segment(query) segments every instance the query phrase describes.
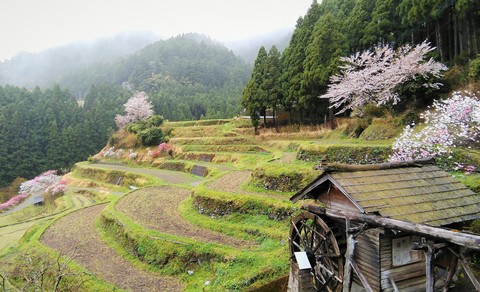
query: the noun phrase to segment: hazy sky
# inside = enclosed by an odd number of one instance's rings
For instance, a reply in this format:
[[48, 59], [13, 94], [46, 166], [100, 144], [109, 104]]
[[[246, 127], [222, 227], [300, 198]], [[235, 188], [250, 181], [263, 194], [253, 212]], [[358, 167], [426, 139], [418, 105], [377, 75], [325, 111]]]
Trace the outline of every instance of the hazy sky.
[[105, 36], [111, 36], [123, 31], [151, 31], [165, 37], [173, 36], [181, 33], [196, 32], [205, 34], [219, 41], [237, 40], [282, 28], [293, 27], [299, 17], [305, 14], [313, 0], [147, 0], [0, 0], [0, 61], [10, 58], [20, 51], [33, 52], [73, 42], [89, 40]]

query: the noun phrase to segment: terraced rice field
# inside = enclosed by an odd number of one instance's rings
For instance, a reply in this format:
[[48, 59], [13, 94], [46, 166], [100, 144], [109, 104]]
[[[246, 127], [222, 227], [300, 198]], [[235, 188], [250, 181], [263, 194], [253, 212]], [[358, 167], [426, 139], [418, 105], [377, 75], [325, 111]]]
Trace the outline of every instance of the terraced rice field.
[[[134, 265], [127, 259], [118, 254], [102, 239], [96, 226], [96, 220], [107, 205], [95, 205], [95, 200], [80, 193], [63, 197], [60, 205], [64, 206], [64, 210], [79, 209], [62, 217], [49, 226], [40, 239], [41, 243], [61, 253], [68, 253], [76, 249], [75, 261], [96, 276], [114, 285], [118, 288], [133, 291], [180, 291], [190, 284], [183, 279], [148, 272]], [[193, 188], [209, 179], [175, 171], [153, 168], [134, 167], [125, 165], [103, 163], [101, 164], [86, 164], [81, 167], [120, 171], [155, 177], [169, 185], [152, 186], [136, 190], [124, 196], [115, 204], [114, 208], [140, 226], [147, 229], [201, 243], [229, 246], [242, 251], [261, 250], [261, 241], [247, 241], [197, 226], [183, 218], [179, 210], [181, 203], [190, 196]], [[253, 138], [235, 138], [238, 134], [236, 129], [226, 123], [214, 126], [201, 126], [194, 128], [178, 128], [174, 132], [181, 135], [195, 137], [178, 143], [185, 148], [185, 153], [199, 153], [196, 157], [209, 154], [210, 150], [220, 149], [231, 151], [223, 154], [216, 151], [213, 155], [219, 154], [226, 157], [221, 163], [198, 161], [198, 165], [205, 165], [218, 171], [213, 180], [209, 180], [204, 187], [217, 191], [240, 195], [245, 194], [249, 195], [256, 194], [243, 188], [250, 180], [252, 171], [257, 163], [270, 160], [274, 156], [269, 152], [257, 152], [258, 148]], [[296, 159], [292, 153], [281, 158], [277, 162], [288, 163]], [[253, 270], [245, 273], [257, 280], [264, 276]], [[269, 238], [266, 249], [270, 251], [276, 245], [275, 240]], [[286, 199], [267, 192], [259, 195], [282, 200]], [[266, 236], [258, 229], [250, 228], [251, 235]], [[270, 267], [265, 263], [256, 264], [270, 272]], [[106, 180], [99, 184], [110, 184]], [[17, 231], [11, 229], [12, 235]], [[261, 224], [255, 228], [263, 228]], [[232, 140], [235, 145], [229, 145]]]
[[239, 248], [254, 245], [252, 243], [199, 228], [182, 218], [178, 210], [180, 203], [189, 196], [191, 191], [171, 186], [155, 187], [142, 189], [131, 193], [120, 200], [116, 207], [120, 211], [124, 213], [134, 220], [146, 228], [153, 229], [165, 233], [172, 234], [178, 236], [192, 238], [201, 242], [214, 243], [234, 246]]
[[98, 233], [95, 227], [95, 221], [105, 207], [105, 205], [97, 205], [90, 207], [81, 209], [59, 219], [47, 230], [41, 238], [42, 243], [56, 250], [66, 254], [71, 252], [75, 248], [75, 261], [89, 270], [90, 272], [122, 289], [133, 291], [181, 291], [183, 287], [178, 279], [171, 277], [166, 277], [140, 270], [119, 255], [110, 247], [105, 244]]

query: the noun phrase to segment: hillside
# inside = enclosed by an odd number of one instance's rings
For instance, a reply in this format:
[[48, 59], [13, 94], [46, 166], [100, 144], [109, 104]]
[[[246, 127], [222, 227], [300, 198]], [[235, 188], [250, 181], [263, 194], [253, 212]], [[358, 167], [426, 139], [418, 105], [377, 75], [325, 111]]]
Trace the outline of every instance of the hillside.
[[153, 43], [131, 55], [110, 63], [93, 65], [83, 69], [72, 72], [63, 76], [59, 82], [78, 95], [83, 96], [90, 86], [97, 84], [114, 84], [130, 90], [137, 90], [146, 91], [153, 103], [157, 113], [170, 120], [187, 120], [205, 118], [220, 118], [233, 117], [241, 111], [240, 95], [251, 71], [251, 67], [225, 47], [203, 36], [195, 34], [187, 34], [166, 40]]
[[[17, 177], [30, 178], [48, 169], [66, 169], [76, 162], [86, 159], [100, 150], [115, 129], [114, 116], [121, 113], [127, 96], [136, 90], [146, 91], [154, 106], [155, 112], [169, 120], [191, 120], [207, 118], [230, 118], [239, 114], [241, 110], [240, 99], [241, 92], [250, 72], [250, 67], [241, 59], [224, 47], [200, 35], [186, 35], [150, 44], [133, 55], [109, 63], [92, 65], [68, 74], [63, 74], [59, 82], [62, 86], [40, 89], [27, 89], [8, 85], [0, 88], [0, 121], [2, 132], [0, 138], [1, 154], [0, 186], [5, 186]], [[54, 78], [55, 74], [41, 74]], [[77, 103], [78, 96], [82, 96], [82, 101]], [[57, 59], [60, 63], [61, 55], [56, 55]], [[39, 70], [44, 67], [38, 65]]]
[[[284, 128], [282, 133], [273, 133], [266, 128], [256, 137], [245, 119], [168, 122], [161, 129], [171, 132], [170, 153], [155, 153], [156, 147], [123, 148], [128, 141], [117, 140], [115, 145], [108, 145], [88, 162], [78, 163], [72, 172], [62, 178], [68, 186], [64, 196], [53, 198], [43, 207], [29, 207], [8, 215], [0, 214], [0, 234], [3, 238], [0, 253], [8, 264], [0, 267], [0, 274], [5, 275], [12, 284], [17, 284], [15, 277], [19, 270], [4, 270], [9, 265], [25, 265], [24, 259], [35, 258], [38, 265], [55, 259], [57, 254], [64, 254], [66, 261], [74, 260], [68, 265], [70, 273], [61, 284], [65, 289], [72, 289], [71, 282], [80, 283], [82, 289], [104, 291], [120, 288], [133, 291], [157, 288], [190, 291], [206, 290], [211, 291], [228, 290], [253, 291], [263, 289], [279, 291], [285, 285], [289, 258], [287, 239], [291, 217], [299, 212], [299, 207], [288, 201], [291, 195], [317, 176], [320, 171], [312, 169], [320, 158], [325, 162], [354, 162], [368, 163], [385, 161], [390, 153], [391, 140], [367, 140], [363, 138], [347, 138], [353, 130], [348, 120], [340, 122], [336, 131], [316, 127]], [[464, 181], [473, 186], [479, 186], [479, 174], [472, 174]], [[377, 129], [389, 121], [380, 119], [374, 123]], [[19, 256], [13, 256], [20, 250]]]
[[145, 33], [127, 33], [119, 34], [111, 38], [104, 38], [89, 42], [71, 44], [46, 50], [38, 53], [21, 53], [9, 60], [0, 62], [0, 85], [12, 85], [29, 88], [40, 87], [48, 87], [60, 81], [63, 76], [75, 70], [96, 64], [112, 62], [120, 57], [131, 54], [159, 38], [153, 34], [144, 32]]

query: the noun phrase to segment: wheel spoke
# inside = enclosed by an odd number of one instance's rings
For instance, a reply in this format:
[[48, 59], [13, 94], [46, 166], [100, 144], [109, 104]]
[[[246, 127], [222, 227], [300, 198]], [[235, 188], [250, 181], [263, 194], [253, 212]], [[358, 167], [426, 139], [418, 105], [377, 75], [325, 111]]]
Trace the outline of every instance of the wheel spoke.
[[328, 224], [322, 220], [322, 218], [309, 212], [305, 212], [292, 221], [290, 241], [290, 249], [292, 253], [298, 250], [307, 252], [308, 256], [313, 268], [312, 270], [316, 288], [322, 291], [327, 291], [338, 292], [342, 290], [343, 267], [343, 259], [339, 249], [335, 234], [328, 225], [333, 224], [332, 228], [339, 228], [331, 221], [327, 220]]

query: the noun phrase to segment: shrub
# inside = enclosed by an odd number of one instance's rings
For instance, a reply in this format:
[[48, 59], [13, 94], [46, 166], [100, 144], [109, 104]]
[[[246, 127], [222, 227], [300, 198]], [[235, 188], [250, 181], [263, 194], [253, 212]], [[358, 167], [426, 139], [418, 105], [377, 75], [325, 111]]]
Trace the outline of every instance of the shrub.
[[7, 202], [0, 204], [0, 211], [1, 211], [12, 208], [13, 207], [17, 205], [25, 199], [28, 195], [29, 194], [21, 193], [23, 194], [19, 194], [9, 199]]
[[162, 130], [159, 128], [148, 128], [138, 133], [137, 136], [142, 145], [146, 146], [150, 146], [157, 145], [162, 142], [164, 142], [164, 138]]
[[466, 93], [454, 92], [452, 96], [445, 100], [435, 101], [431, 109], [422, 114], [424, 121], [424, 127], [419, 131], [414, 130], [413, 126], [407, 126], [401, 135], [397, 138], [392, 147], [396, 152], [389, 158], [393, 161], [399, 161], [443, 156], [451, 154], [451, 150], [459, 146], [470, 147], [478, 145], [478, 139], [480, 135], [478, 131], [480, 124], [480, 100], [474, 94]]
[[471, 61], [470, 66], [469, 73], [468, 73], [470, 78], [475, 79], [480, 79], [480, 53], [476, 58]]

